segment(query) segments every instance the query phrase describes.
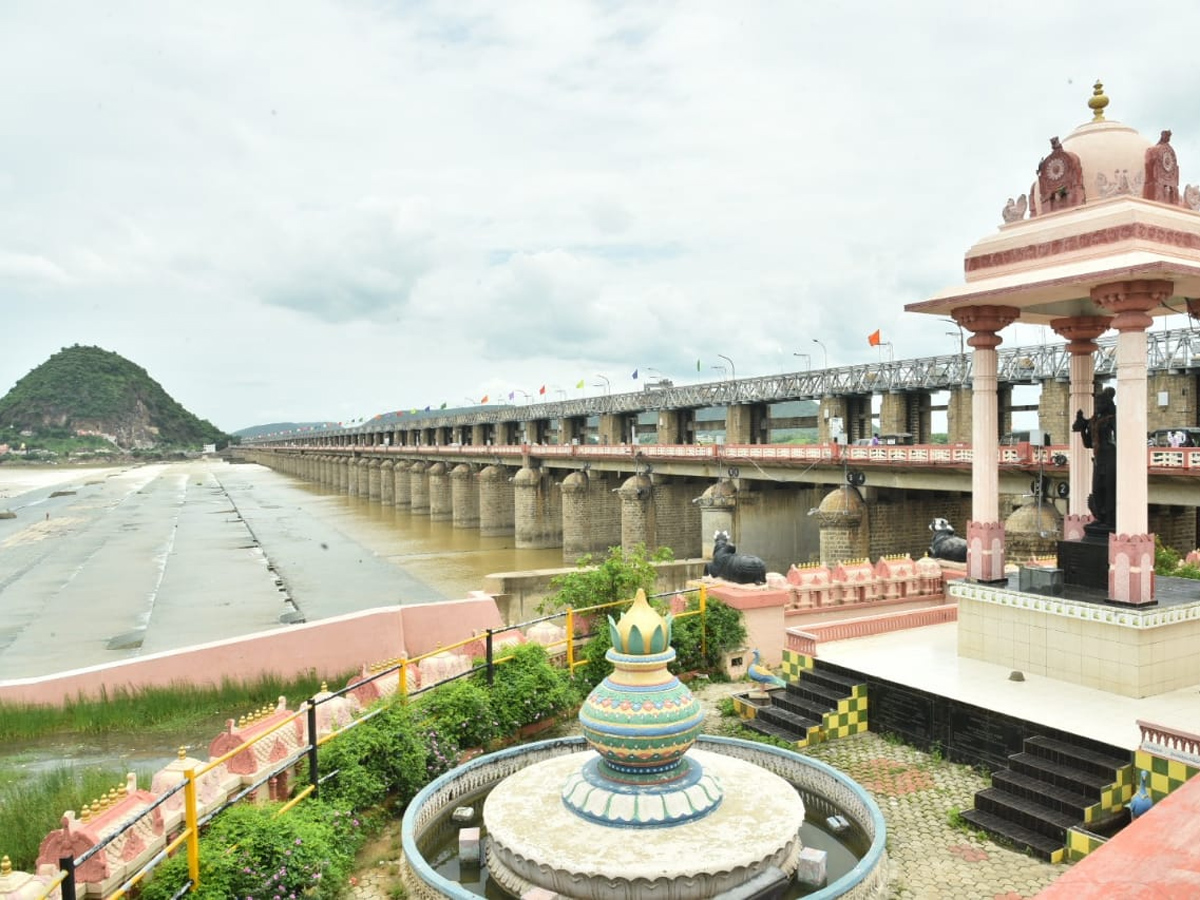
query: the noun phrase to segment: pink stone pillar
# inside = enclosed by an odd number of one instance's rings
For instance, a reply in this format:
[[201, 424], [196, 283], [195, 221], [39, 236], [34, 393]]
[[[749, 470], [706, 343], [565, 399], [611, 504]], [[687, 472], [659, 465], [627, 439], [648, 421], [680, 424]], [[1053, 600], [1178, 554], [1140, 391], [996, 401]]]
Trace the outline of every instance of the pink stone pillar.
[[1116, 531], [1109, 537], [1109, 599], [1120, 603], [1142, 604], [1154, 602], [1154, 535], [1148, 532], [1147, 422], [1146, 401], [1146, 329], [1153, 322], [1148, 313], [1170, 299], [1174, 288], [1173, 282], [1162, 280], [1144, 280], [1112, 283], [1095, 287], [1091, 293], [1093, 302], [1114, 315], [1112, 325], [1119, 333], [1117, 345], [1117, 462]]
[[[1085, 418], [1091, 420], [1094, 404], [1094, 353], [1097, 348], [1095, 339], [1110, 327], [1110, 319], [1102, 316], [1079, 316], [1052, 320], [1051, 326], [1057, 334], [1068, 340], [1067, 350], [1070, 354], [1070, 412], [1081, 410]], [[1088, 508], [1087, 499], [1092, 483], [1093, 463], [1091, 451], [1084, 447], [1081, 434], [1072, 430], [1068, 435], [1070, 457], [1068, 514], [1064, 520], [1064, 539], [1077, 540], [1084, 538], [1084, 526], [1093, 519]]]
[[999, 516], [997, 373], [997, 348], [1002, 341], [997, 332], [1017, 319], [1019, 311], [1011, 307], [985, 305], [958, 308], [952, 314], [956, 322], [973, 333], [968, 342], [973, 348], [972, 417], [972, 520], [965, 533], [968, 546], [967, 577], [977, 581], [991, 582], [1004, 580], [1004, 528]]

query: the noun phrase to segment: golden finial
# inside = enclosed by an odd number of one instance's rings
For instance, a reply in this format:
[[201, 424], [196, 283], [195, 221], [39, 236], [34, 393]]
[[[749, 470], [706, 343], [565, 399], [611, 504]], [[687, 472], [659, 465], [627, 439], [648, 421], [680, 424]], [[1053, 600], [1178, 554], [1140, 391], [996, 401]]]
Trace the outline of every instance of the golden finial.
[[12, 872], [11, 861], [9, 855], [4, 855], [0, 860], [0, 877], [8, 877]]
[[1098, 80], [1094, 83], [1093, 95], [1088, 101], [1088, 107], [1093, 110], [1093, 121], [1102, 121], [1105, 119], [1104, 110], [1109, 103], [1109, 99], [1103, 92], [1103, 84]]
[[118, 801], [118, 797], [116, 788], [110, 788], [108, 792], [107, 791], [106, 801], [108, 805], [115, 805]]
[[327, 682], [323, 681], [321, 684], [320, 691], [322, 693], [328, 693], [328, 687]]
[[177, 751], [179, 760], [184, 760], [187, 755], [187, 746], [180, 746]]
[[80, 815], [80, 821], [86, 823], [90, 820], [92, 813], [91, 807], [89, 804], [85, 804], [82, 809]]
[[123, 798], [127, 797], [128, 793], [128, 786], [125, 782], [119, 785], [117, 792], [119, 798]]
[[239, 717], [237, 725], [239, 729], [244, 729], [246, 722], [246, 717], [247, 716], [243, 715]]

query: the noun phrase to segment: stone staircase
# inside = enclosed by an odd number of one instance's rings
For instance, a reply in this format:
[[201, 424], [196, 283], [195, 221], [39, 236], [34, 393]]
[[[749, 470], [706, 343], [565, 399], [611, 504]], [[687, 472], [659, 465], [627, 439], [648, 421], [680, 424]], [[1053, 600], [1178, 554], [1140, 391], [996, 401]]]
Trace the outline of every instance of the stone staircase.
[[757, 709], [755, 717], [742, 722], [746, 728], [787, 742], [799, 748], [866, 729], [866, 687], [857, 679], [823, 669], [817, 660], [817, 666], [804, 671], [797, 680], [788, 683], [787, 687], [769, 691], [769, 705]]
[[1063, 861], [1070, 828], [1102, 828], [1108, 831], [1123, 814], [1123, 805], [1132, 791], [1133, 768], [1129, 753], [1085, 738], [1034, 736], [1024, 739], [1022, 752], [1009, 755], [1009, 767], [992, 774], [992, 786], [976, 794], [975, 808], [964, 812], [961, 817], [974, 826], [1050, 862]]

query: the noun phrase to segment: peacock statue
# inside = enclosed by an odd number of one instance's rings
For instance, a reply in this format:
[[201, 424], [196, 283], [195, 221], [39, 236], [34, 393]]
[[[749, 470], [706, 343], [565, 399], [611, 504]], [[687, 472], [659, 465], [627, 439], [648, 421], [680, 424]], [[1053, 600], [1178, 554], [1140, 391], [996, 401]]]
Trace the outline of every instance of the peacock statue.
[[1149, 810], [1154, 803], [1148, 792], [1148, 772], [1143, 769], [1140, 773], [1140, 785], [1136, 793], [1126, 805], [1130, 810], [1131, 818], [1135, 820]]
[[786, 682], [771, 672], [761, 661], [759, 650], [755, 648], [752, 652], [753, 659], [747, 671], [750, 678], [764, 688], [779, 688], [786, 687]]

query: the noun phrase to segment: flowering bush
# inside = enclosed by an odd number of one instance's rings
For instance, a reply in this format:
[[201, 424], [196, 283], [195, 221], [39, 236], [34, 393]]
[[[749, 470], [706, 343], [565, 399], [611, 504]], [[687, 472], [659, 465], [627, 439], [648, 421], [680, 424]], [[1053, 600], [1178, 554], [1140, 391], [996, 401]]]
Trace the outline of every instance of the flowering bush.
[[[199, 889], [191, 897], [227, 900], [296, 900], [301, 897], [337, 898], [352, 866], [355, 853], [362, 843], [361, 820], [352, 812], [338, 809], [318, 800], [302, 804], [284, 816], [277, 816], [278, 804], [256, 805], [245, 803], [230, 808], [214, 819], [201, 841]], [[140, 896], [145, 900], [167, 900], [187, 879], [187, 854], [178, 853], [161, 866]]]
[[579, 695], [565, 670], [551, 663], [544, 648], [537, 644], [523, 644], [506, 653], [513, 658], [495, 668], [493, 685], [490, 691], [491, 711], [504, 733], [511, 733], [521, 726], [537, 722], [566, 710], [579, 702]]
[[491, 740], [504, 734], [505, 730], [493, 711], [490, 697], [487, 689], [467, 680], [462, 679], [441, 684], [428, 693], [422, 694], [417, 704], [426, 726], [463, 748], [482, 746]]

